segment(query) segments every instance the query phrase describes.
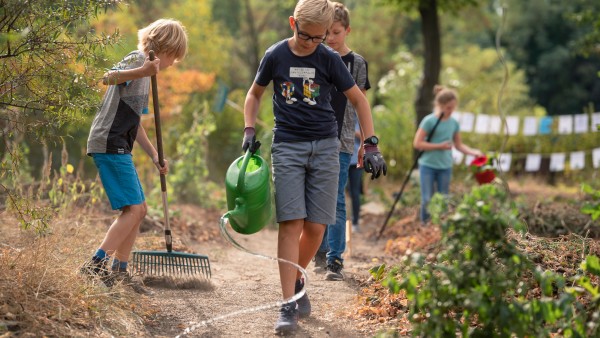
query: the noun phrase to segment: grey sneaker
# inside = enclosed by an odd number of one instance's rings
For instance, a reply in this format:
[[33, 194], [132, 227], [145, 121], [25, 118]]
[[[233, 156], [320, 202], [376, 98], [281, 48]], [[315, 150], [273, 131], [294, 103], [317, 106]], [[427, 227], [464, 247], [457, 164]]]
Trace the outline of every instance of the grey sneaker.
[[82, 275], [92, 280], [99, 279], [102, 283], [108, 287], [111, 287], [115, 284], [111, 276], [111, 271], [108, 270], [106, 266], [107, 264], [107, 260], [99, 260], [91, 259], [80, 267], [79, 272]]
[[[310, 316], [311, 312], [311, 304], [307, 294], [305, 290], [304, 295], [299, 299], [297, 301], [298, 309], [297, 307], [298, 313], [300, 318], [305, 318]], [[304, 286], [304, 280], [301, 278], [296, 281], [295, 288], [295, 293], [297, 293], [301, 291]]]
[[317, 273], [325, 273], [326, 271], [327, 263], [326, 252], [323, 252], [317, 251], [313, 259], [314, 263], [314, 272]]
[[326, 280], [335, 281], [339, 281], [344, 280], [344, 276], [342, 272], [343, 268], [343, 264], [340, 260], [336, 259], [335, 260], [327, 265], [327, 267]]
[[128, 272], [129, 271], [117, 270], [113, 270], [107, 275], [106, 279], [110, 279], [111, 280], [113, 284], [118, 284], [127, 285], [131, 283], [131, 277]]
[[298, 326], [298, 313], [296, 301], [295, 302], [282, 305], [279, 312], [279, 317], [275, 325], [275, 333], [279, 335], [283, 335], [294, 332]]
[[113, 270], [109, 277], [115, 285], [119, 283], [124, 286], [130, 287], [133, 291], [139, 294], [151, 295], [154, 294], [153, 292], [144, 287], [143, 280], [140, 279], [129, 274], [128, 270]]

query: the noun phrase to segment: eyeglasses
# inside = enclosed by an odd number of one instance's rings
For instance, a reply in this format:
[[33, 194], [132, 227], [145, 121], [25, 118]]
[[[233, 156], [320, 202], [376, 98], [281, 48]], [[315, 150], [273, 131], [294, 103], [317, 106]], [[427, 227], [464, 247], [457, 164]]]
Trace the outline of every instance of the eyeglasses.
[[294, 19], [295, 23], [296, 31], [298, 35], [299, 38], [306, 41], [310, 40], [313, 42], [318, 43], [322, 43], [326, 40], [327, 36], [327, 31], [325, 35], [325, 36], [322, 37], [316, 36], [317, 37], [311, 36], [299, 30], [298, 21]]

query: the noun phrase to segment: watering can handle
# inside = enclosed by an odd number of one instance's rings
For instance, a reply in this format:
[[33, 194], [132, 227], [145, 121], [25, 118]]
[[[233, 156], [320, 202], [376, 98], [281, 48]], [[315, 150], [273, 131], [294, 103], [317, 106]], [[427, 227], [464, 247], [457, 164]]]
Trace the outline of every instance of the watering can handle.
[[249, 149], [245, 153], [239, 173], [237, 185], [237, 189], [239, 193], [243, 193], [245, 189], [245, 184], [244, 186], [245, 181], [245, 177], [247, 166], [251, 157], [252, 157], [252, 154]]

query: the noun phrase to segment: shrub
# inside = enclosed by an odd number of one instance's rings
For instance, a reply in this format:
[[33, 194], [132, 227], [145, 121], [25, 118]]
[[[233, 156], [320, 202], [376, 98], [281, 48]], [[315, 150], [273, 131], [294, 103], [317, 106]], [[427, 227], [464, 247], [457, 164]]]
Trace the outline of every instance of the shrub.
[[[600, 275], [598, 258], [590, 255], [581, 266], [581, 274], [571, 279], [573, 287], [567, 287], [567, 279], [559, 274], [539, 268], [506, 237], [506, 231], [510, 228], [523, 229], [514, 205], [505, 192], [493, 185], [485, 185], [475, 188], [457, 204], [438, 195], [430, 202], [434, 223], [441, 224], [443, 248], [433, 261], [426, 261], [423, 255], [416, 253], [410, 257], [408, 271], [401, 280], [396, 280], [397, 269], [392, 270], [385, 282], [391, 292], [405, 291], [409, 302], [409, 318], [414, 327], [413, 334], [417, 336], [440, 337], [460, 335], [478, 337], [547, 336], [558, 333], [568, 337], [593, 336], [598, 333], [598, 321], [600, 302], [598, 287], [590, 281]], [[455, 209], [448, 217], [441, 218], [446, 209]]]

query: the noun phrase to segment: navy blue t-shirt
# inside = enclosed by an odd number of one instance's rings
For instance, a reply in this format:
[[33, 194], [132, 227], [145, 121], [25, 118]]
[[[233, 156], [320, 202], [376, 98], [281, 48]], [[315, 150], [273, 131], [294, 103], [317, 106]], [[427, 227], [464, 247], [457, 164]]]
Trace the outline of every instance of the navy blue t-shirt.
[[275, 121], [273, 143], [282, 142], [311, 141], [333, 137], [337, 137], [337, 124], [334, 112], [330, 103], [331, 98], [330, 93], [334, 87], [343, 92], [351, 88], [355, 83], [349, 71], [338, 54], [330, 48], [320, 44], [313, 53], [307, 56], [296, 56], [289, 47], [287, 38], [268, 48], [260, 64], [255, 80], [258, 85], [267, 86], [271, 80], [274, 86], [273, 105]]

